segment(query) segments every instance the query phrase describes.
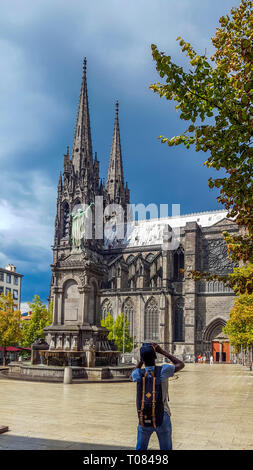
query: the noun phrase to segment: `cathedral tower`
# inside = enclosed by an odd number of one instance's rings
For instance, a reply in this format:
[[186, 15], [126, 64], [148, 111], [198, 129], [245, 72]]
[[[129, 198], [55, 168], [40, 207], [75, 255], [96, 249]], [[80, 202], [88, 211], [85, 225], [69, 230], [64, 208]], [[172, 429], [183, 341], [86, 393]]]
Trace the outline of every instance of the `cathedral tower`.
[[128, 183], [124, 184], [124, 179], [122, 157], [121, 143], [120, 139], [119, 116], [119, 105], [117, 100], [115, 108], [115, 118], [113, 136], [112, 144], [111, 149], [109, 166], [107, 180], [107, 184], [106, 188], [109, 196], [110, 203], [120, 204], [123, 208], [126, 215], [127, 205], [130, 201], [130, 193], [127, 184]]

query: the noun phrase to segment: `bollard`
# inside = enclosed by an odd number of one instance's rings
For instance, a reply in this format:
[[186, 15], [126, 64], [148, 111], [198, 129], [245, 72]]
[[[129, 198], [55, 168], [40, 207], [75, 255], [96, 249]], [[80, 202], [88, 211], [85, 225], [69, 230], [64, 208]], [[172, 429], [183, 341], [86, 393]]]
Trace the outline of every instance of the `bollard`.
[[72, 368], [68, 366], [69, 367], [65, 367], [64, 372], [64, 384], [71, 384], [72, 382]]

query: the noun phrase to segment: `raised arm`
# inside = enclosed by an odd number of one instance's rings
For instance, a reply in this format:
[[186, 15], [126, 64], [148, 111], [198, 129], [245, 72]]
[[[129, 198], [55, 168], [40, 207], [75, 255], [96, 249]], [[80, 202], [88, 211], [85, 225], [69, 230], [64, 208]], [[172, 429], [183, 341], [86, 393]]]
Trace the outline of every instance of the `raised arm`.
[[175, 357], [171, 354], [162, 349], [157, 343], [151, 343], [157, 353], [161, 354], [169, 359], [175, 366], [175, 372], [177, 372], [184, 368], [185, 365], [184, 362]]

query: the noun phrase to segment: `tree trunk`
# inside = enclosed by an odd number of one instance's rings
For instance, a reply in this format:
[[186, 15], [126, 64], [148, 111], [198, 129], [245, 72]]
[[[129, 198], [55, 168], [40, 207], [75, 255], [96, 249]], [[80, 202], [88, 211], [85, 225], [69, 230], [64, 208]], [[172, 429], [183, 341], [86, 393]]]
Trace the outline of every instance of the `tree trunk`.
[[7, 365], [6, 364], [6, 349], [7, 348], [3, 347], [3, 366]]

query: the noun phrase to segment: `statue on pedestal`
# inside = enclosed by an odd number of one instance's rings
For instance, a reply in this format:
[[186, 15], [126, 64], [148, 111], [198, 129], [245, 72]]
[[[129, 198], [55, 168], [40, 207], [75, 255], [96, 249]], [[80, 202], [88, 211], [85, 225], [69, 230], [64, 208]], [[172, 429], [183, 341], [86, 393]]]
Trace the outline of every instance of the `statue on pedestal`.
[[84, 345], [84, 350], [86, 353], [86, 363], [88, 368], [96, 367], [95, 366], [95, 352], [96, 352], [93, 340], [91, 337], [90, 340], [87, 340], [85, 346]]

